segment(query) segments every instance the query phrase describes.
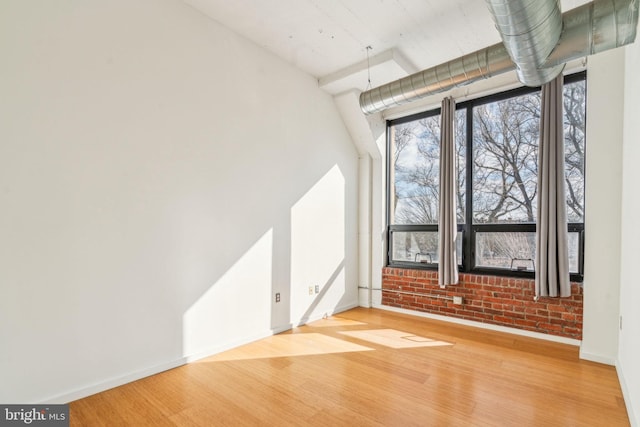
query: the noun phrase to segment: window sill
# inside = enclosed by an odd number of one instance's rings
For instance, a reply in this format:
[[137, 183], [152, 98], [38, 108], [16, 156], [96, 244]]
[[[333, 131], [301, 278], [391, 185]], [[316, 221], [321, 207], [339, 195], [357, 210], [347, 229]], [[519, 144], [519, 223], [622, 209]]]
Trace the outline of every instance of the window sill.
[[[521, 278], [534, 279], [536, 274], [532, 271], [512, 270], [508, 269], [476, 268], [467, 271], [461, 266], [459, 266], [459, 274], [471, 274], [485, 276], [494, 276], [512, 278]], [[425, 270], [438, 271], [438, 263], [419, 263], [407, 262], [394, 262], [389, 264], [385, 267], [394, 268], [420, 270]], [[582, 284], [584, 278], [582, 274], [574, 273], [570, 273], [570, 281], [573, 282]]]

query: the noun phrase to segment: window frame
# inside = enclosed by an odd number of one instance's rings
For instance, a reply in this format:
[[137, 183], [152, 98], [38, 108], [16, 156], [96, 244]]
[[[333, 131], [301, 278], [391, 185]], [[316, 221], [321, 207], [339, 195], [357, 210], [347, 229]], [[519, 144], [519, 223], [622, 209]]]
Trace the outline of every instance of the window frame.
[[[457, 228], [462, 236], [462, 264], [458, 267], [461, 273], [515, 277], [534, 278], [536, 272], [475, 266], [476, 234], [484, 232], [536, 232], [536, 223], [490, 224], [473, 224], [473, 217], [473, 108], [478, 106], [540, 91], [541, 87], [521, 87], [494, 94], [462, 102], [456, 105], [456, 111], [466, 108], [466, 145], [465, 220], [464, 224], [458, 224]], [[393, 126], [441, 114], [440, 107], [423, 112], [386, 121], [386, 169], [385, 173], [386, 187], [386, 242], [387, 246], [386, 265], [390, 267], [433, 270], [438, 268], [437, 262], [432, 263], [401, 261], [393, 261], [393, 233], [398, 232], [438, 232], [438, 224], [391, 224], [392, 208], [391, 204], [392, 168], [393, 151], [390, 128]], [[584, 281], [584, 219], [583, 222], [571, 222], [567, 224], [569, 233], [578, 233], [578, 272], [569, 274], [571, 281], [580, 282]], [[586, 81], [586, 71], [581, 71], [564, 77], [564, 84]], [[585, 158], [587, 152], [585, 135]], [[588, 90], [585, 85], [585, 99]]]

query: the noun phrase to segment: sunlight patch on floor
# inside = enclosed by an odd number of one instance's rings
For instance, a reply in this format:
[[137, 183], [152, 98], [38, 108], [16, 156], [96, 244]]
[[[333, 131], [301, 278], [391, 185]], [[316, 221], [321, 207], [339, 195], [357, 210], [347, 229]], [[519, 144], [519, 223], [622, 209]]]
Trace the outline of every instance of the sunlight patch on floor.
[[377, 344], [393, 348], [408, 348], [425, 347], [452, 346], [453, 343], [446, 342], [419, 336], [406, 332], [390, 329], [378, 329], [375, 330], [341, 331], [340, 334]]
[[318, 333], [301, 333], [299, 334], [285, 334], [272, 336], [253, 343], [212, 356], [202, 360], [202, 362], [227, 361], [283, 357], [302, 356], [362, 351], [371, 351], [371, 348], [356, 344], [343, 340], [331, 337]]
[[346, 326], [360, 326], [368, 324], [366, 323], [348, 319], [344, 319], [339, 317], [329, 317], [312, 322], [308, 323], [307, 326], [316, 327], [325, 327]]

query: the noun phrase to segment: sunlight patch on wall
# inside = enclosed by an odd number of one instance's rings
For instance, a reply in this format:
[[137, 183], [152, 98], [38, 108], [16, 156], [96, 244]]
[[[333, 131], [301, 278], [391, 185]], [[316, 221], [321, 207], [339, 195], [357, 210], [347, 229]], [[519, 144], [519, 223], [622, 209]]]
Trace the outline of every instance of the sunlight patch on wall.
[[309, 311], [317, 307], [317, 312], [321, 314], [323, 305], [315, 298], [322, 298], [325, 306], [335, 306], [345, 293], [345, 274], [344, 270], [345, 248], [345, 178], [336, 164], [291, 208], [291, 319], [295, 321], [313, 315]]
[[230, 345], [236, 343], [238, 337], [250, 337], [261, 331], [268, 330], [271, 316], [270, 308], [272, 281], [272, 244], [273, 234], [271, 228], [231, 266], [183, 315], [183, 355], [187, 356], [224, 350], [216, 347], [217, 343], [226, 343]]

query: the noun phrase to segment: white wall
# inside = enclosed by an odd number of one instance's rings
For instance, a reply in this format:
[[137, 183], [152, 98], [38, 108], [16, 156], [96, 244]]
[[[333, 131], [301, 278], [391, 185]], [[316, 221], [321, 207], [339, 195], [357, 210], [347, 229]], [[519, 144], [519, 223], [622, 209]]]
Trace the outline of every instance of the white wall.
[[638, 278], [638, 261], [640, 257], [640, 230], [637, 225], [640, 208], [640, 193], [637, 186], [640, 181], [640, 111], [639, 103], [640, 96], [640, 41], [626, 48], [625, 96], [623, 159], [622, 224], [620, 290], [620, 313], [622, 317], [622, 329], [619, 336], [619, 347], [617, 368], [624, 394], [632, 426], [640, 426], [640, 367], [638, 363], [640, 356], [640, 311], [637, 307], [640, 303], [640, 282]]
[[374, 298], [374, 292], [378, 294], [376, 298], [380, 300], [380, 272], [381, 264], [379, 251], [372, 252], [374, 239], [380, 239], [380, 234], [376, 230], [381, 227], [378, 205], [373, 204], [379, 202], [379, 194], [374, 188], [377, 183], [374, 179], [379, 173], [381, 153], [377, 141], [385, 136], [385, 124], [380, 114], [372, 116], [364, 116], [359, 106], [359, 92], [353, 90], [335, 96], [334, 101], [357, 149], [360, 156], [359, 163], [359, 218], [358, 223], [359, 231], [358, 235], [359, 251], [359, 306], [370, 307]]
[[[358, 155], [330, 97], [317, 89], [318, 82], [175, 0], [43, 1], [4, 0], [0, 6], [0, 402], [11, 403], [69, 400], [277, 331], [296, 323], [357, 305], [357, 201]], [[309, 295], [308, 286], [320, 285], [321, 293]], [[273, 304], [275, 292], [282, 294], [282, 303]]]
[[585, 245], [584, 314], [583, 337], [580, 353], [582, 358], [610, 364], [615, 364], [618, 344], [619, 288], [620, 278], [620, 230], [622, 182], [622, 121], [624, 109], [624, 49], [616, 49], [588, 57], [587, 88], [587, 99], [585, 219]]

